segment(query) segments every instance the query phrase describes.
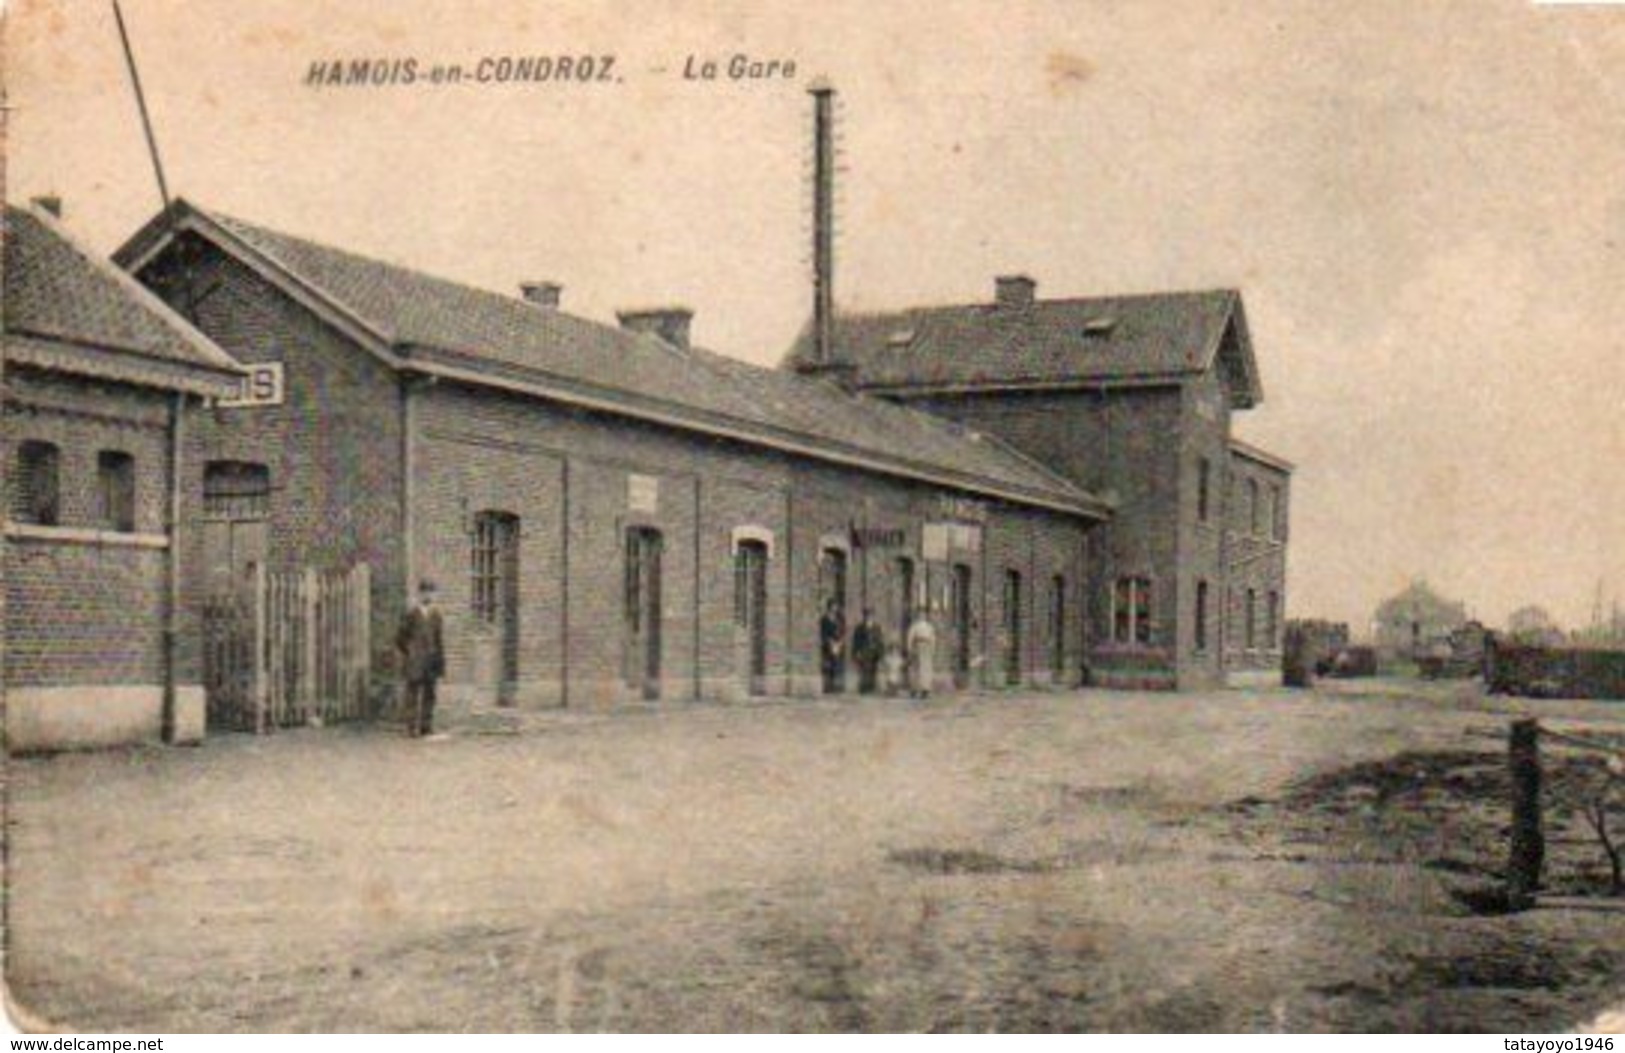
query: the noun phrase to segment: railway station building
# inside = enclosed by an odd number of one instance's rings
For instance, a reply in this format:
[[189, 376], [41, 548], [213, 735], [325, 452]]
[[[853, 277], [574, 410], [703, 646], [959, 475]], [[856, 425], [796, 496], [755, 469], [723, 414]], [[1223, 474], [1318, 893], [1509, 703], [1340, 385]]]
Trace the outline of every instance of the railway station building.
[[[820, 691], [819, 614], [833, 600], [851, 625], [870, 607], [890, 640], [899, 640], [909, 607], [926, 607], [939, 632], [938, 687], [1078, 686], [1091, 664], [1089, 573], [1096, 538], [1114, 503], [997, 432], [886, 399], [854, 394], [830, 379], [747, 365], [692, 345], [689, 312], [678, 307], [628, 311], [612, 326], [568, 313], [557, 284], [529, 282], [512, 295], [480, 290], [178, 202], [131, 237], [115, 259], [251, 372], [241, 396], [218, 404], [195, 427], [206, 509], [198, 590], [224, 595], [267, 573], [347, 574], [364, 565], [372, 670], [380, 682], [391, 678], [393, 626], [417, 581], [435, 581], [445, 615], [448, 667], [443, 696], [454, 704], [591, 707]], [[242, 704], [221, 686], [220, 723], [241, 723]], [[319, 654], [299, 676], [316, 677]]]

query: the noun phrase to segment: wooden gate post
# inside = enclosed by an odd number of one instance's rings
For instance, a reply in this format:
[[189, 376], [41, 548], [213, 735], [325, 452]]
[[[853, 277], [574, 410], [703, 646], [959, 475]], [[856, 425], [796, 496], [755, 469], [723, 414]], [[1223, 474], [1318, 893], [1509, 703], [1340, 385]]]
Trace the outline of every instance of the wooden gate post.
[[303, 617], [302, 621], [303, 637], [303, 657], [301, 673], [303, 699], [300, 708], [302, 717], [308, 720], [310, 712], [319, 705], [318, 654], [319, 644], [318, 621], [318, 596], [320, 584], [320, 576], [314, 566], [306, 566], [303, 576]]
[[1510, 853], [1506, 877], [1508, 910], [1524, 910], [1534, 905], [1534, 893], [1540, 884], [1544, 859], [1544, 842], [1541, 801], [1542, 766], [1539, 750], [1539, 724], [1534, 718], [1512, 722], [1509, 735], [1509, 759], [1512, 795], [1512, 816]]
[[268, 591], [267, 571], [263, 562], [256, 562], [253, 576], [251, 614], [253, 620], [252, 645], [252, 681], [253, 703], [255, 712], [254, 729], [256, 734], [264, 734], [267, 728], [269, 696], [267, 671], [268, 651], [267, 643]]
[[372, 664], [371, 643], [371, 613], [370, 604], [371, 594], [370, 565], [364, 562], [354, 569], [354, 598], [356, 605], [353, 615], [354, 620], [353, 659], [355, 665], [358, 696], [358, 712], [366, 718], [377, 715], [372, 712], [370, 674]]

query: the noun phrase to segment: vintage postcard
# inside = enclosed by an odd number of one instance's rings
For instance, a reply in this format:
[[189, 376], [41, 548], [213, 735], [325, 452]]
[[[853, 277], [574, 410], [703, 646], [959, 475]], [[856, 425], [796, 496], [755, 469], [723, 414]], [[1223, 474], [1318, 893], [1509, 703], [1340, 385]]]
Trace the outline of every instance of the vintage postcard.
[[13, 0], [5, 12], [3, 336], [5, 985], [15, 1027], [126, 1032], [1541, 1032], [1618, 1029], [1625, 956], [1625, 6], [1516, 2], [698, 2]]

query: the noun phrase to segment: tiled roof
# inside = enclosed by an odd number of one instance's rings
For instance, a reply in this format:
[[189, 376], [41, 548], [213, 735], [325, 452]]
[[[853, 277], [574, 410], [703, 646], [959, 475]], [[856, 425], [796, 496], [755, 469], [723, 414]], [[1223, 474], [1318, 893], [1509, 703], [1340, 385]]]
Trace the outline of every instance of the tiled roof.
[[[617, 409], [703, 430], [721, 430], [738, 437], [872, 464], [889, 472], [1069, 509], [1100, 513], [1105, 503], [992, 437], [972, 434], [938, 418], [870, 397], [851, 395], [828, 382], [755, 366], [696, 348], [677, 349], [652, 336], [596, 322], [509, 296], [453, 282], [178, 203], [203, 223], [193, 224], [208, 237], [210, 222], [245, 248], [374, 333], [400, 358], [427, 365], [438, 364], [494, 379], [539, 382], [552, 391], [610, 402]], [[135, 258], [140, 234], [119, 255], [127, 262]]]
[[53, 344], [59, 352], [52, 365], [171, 387], [188, 387], [201, 376], [212, 389], [227, 390], [242, 368], [221, 349], [178, 316], [159, 299], [111, 263], [75, 242], [56, 220], [38, 210], [6, 206], [4, 214], [4, 331], [12, 338], [44, 357]]
[[[968, 388], [1127, 380], [1184, 375], [1210, 369], [1232, 322], [1236, 331], [1234, 389], [1240, 405], [1249, 405], [1260, 398], [1238, 292], [1223, 290], [1038, 300], [1024, 306], [997, 306], [993, 303], [919, 308], [891, 312], [838, 315], [834, 332], [834, 359], [855, 367], [860, 384], [873, 388]], [[785, 362], [792, 367], [811, 358], [811, 332], [803, 332]]]

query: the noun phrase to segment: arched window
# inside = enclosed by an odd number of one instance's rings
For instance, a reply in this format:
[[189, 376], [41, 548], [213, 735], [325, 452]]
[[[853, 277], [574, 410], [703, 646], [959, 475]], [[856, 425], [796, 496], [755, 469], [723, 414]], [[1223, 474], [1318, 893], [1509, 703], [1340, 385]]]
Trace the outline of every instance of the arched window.
[[103, 450], [98, 453], [98, 522], [107, 529], [122, 532], [133, 532], [136, 527], [136, 480], [134, 458], [124, 451]]
[[519, 521], [517, 516], [503, 511], [482, 511], [475, 517], [471, 550], [471, 609], [476, 618], [485, 623], [495, 623], [505, 611], [515, 570]]
[[255, 521], [269, 518], [270, 470], [263, 464], [238, 461], [211, 461], [204, 468], [204, 515], [207, 520]]
[[19, 522], [43, 525], [57, 525], [60, 521], [60, 451], [56, 445], [45, 441], [29, 440], [21, 443], [18, 448], [10, 511], [13, 519]]

